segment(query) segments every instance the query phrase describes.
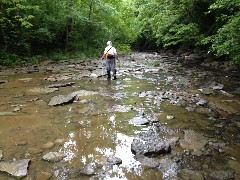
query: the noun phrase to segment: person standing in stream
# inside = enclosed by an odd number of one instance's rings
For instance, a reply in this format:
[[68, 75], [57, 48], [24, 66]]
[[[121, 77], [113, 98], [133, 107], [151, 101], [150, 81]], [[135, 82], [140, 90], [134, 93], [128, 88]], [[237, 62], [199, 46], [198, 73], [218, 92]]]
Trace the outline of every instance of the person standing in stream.
[[111, 78], [111, 71], [113, 72], [113, 76], [114, 76], [113, 80], [116, 80], [117, 79], [116, 74], [116, 60], [118, 60], [118, 57], [116, 49], [112, 46], [112, 42], [110, 41], [107, 42], [107, 47], [106, 47], [102, 56], [101, 59], [102, 60], [103, 60], [105, 56], [106, 60], [106, 64], [107, 74], [107, 79], [110, 80]]

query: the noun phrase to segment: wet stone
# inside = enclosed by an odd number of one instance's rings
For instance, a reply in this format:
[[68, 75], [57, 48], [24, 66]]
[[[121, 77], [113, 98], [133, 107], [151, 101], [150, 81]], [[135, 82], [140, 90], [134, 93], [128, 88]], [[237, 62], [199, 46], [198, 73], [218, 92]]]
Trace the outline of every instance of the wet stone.
[[155, 168], [159, 166], [160, 164], [159, 160], [154, 158], [149, 158], [145, 156], [141, 155], [140, 156], [136, 156], [135, 159], [140, 162], [142, 166], [145, 166]]
[[121, 159], [117, 157], [112, 156], [107, 158], [107, 162], [112, 165], [117, 165], [122, 164], [122, 160]]
[[164, 158], [160, 160], [160, 164], [158, 168], [163, 174], [163, 179], [175, 179], [177, 176], [178, 166], [176, 162], [173, 161], [175, 160], [165, 157], [167, 158]]
[[65, 156], [63, 153], [55, 152], [50, 152], [48, 153], [42, 157], [42, 159], [50, 162], [57, 162], [62, 160]]
[[16, 114], [12, 112], [0, 112], [0, 116], [15, 116]]
[[11, 175], [15, 177], [21, 178], [22, 177], [26, 176], [28, 173], [28, 168], [30, 160], [31, 159], [24, 159], [22, 160], [11, 161], [5, 162], [1, 161], [0, 164], [0, 171], [5, 172], [6, 172]]
[[113, 107], [112, 110], [116, 112], [127, 112], [133, 109], [130, 107], [119, 105], [117, 105]]
[[170, 145], [161, 139], [160, 138], [158, 133], [153, 130], [149, 130], [149, 131], [141, 133], [137, 137], [133, 139], [133, 141], [131, 145], [131, 149], [133, 153], [137, 155], [154, 156], [162, 154], [170, 153], [171, 149]]
[[200, 99], [196, 104], [200, 106], [203, 106], [207, 104], [207, 101], [203, 99]]
[[145, 118], [141, 117], [135, 117], [131, 120], [130, 121], [129, 123], [135, 125], [145, 125], [149, 123], [149, 120]]
[[45, 94], [52, 93], [59, 90], [57, 89], [59, 88], [36, 88], [28, 90], [28, 92], [33, 93]]
[[96, 174], [95, 171], [95, 165], [92, 163], [90, 163], [86, 165], [81, 172], [81, 175], [88, 176], [92, 176]]
[[204, 180], [204, 176], [198, 171], [186, 169], [183, 169], [179, 171], [179, 175], [180, 179], [185, 179], [183, 180], [187, 179], [185, 180], [189, 179], [200, 180]]
[[57, 88], [64, 87], [71, 86], [75, 84], [75, 82], [66, 82], [68, 83], [58, 84], [53, 84], [46, 87], [48, 88]]
[[2, 150], [0, 150], [0, 162], [2, 160], [3, 156]]
[[0, 84], [3, 84], [8, 82], [8, 80], [0, 80]]
[[230, 170], [225, 170], [227, 171], [221, 170], [223, 171], [214, 171], [209, 174], [210, 177], [214, 179], [221, 180], [225, 180], [234, 179], [234, 172]]
[[62, 95], [54, 96], [51, 100], [48, 105], [51, 106], [55, 106], [62, 105], [70, 103], [74, 101], [77, 95], [78, 94], [74, 94], [73, 93], [66, 95]]
[[214, 89], [209, 88], [205, 88], [203, 89], [199, 89], [200, 92], [205, 95], [214, 95], [215, 94], [213, 90]]
[[185, 149], [190, 149], [195, 151], [199, 151], [205, 147], [208, 142], [208, 140], [202, 135], [192, 130], [185, 130], [184, 133], [184, 139], [182, 139], [179, 141], [182, 148]]
[[53, 147], [54, 145], [54, 143], [53, 142], [49, 142], [43, 145], [43, 149], [49, 149]]

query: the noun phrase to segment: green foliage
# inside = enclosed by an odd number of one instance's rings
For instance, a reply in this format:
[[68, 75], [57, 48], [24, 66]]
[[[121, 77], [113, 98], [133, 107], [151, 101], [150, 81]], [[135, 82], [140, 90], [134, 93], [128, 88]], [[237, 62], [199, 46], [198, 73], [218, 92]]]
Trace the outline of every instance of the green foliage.
[[[54, 54], [53, 52], [58, 52], [52, 57], [57, 60], [68, 58], [70, 54], [89, 57], [101, 54], [107, 41], [110, 40], [114, 41], [120, 47], [121, 51], [130, 51], [126, 44], [130, 44], [135, 40], [136, 36], [134, 29], [131, 27], [134, 20], [132, 6], [129, 5], [130, 1], [120, 0], [109, 1], [105, 0], [46, 0], [42, 1], [36, 0], [2, 0], [0, 3], [0, 42], [1, 40], [0, 49], [5, 52], [5, 53], [23, 57], [21, 61], [32, 61], [25, 58], [40, 54]], [[5, 64], [10, 64], [14, 62], [9, 60], [8, 56], [6, 56]], [[31, 60], [34, 62], [38, 60]]]
[[240, 5], [239, 0], [230, 1], [232, 0], [175, 0], [135, 0], [134, 4], [136, 8], [138, 24], [136, 27], [138, 35], [145, 41], [147, 41], [149, 46], [180, 48], [201, 49], [212, 52], [218, 57], [229, 57], [232, 63], [240, 63], [239, 52], [240, 33], [239, 28], [240, 25], [239, 16]]
[[214, 11], [223, 12], [217, 16], [218, 21], [224, 22], [222, 26], [217, 30], [216, 34], [213, 35], [206, 38], [201, 42], [204, 44], [209, 44], [209, 52], [213, 52], [217, 57], [225, 56], [230, 58], [232, 63], [235, 64], [240, 64], [240, 53], [239, 55], [240, 49], [240, 12], [237, 10], [240, 8], [240, 4], [235, 1], [221, 0], [222, 1], [218, 0], [216, 2], [210, 6], [210, 11]]
[[135, 43], [138, 47], [150, 48], [155, 47], [192, 49], [197, 48], [212, 52], [218, 57], [227, 57], [234, 63], [240, 63], [239, 52], [240, 33], [239, 30], [239, 11], [240, 5], [239, 0], [134, 0], [46, 0], [42, 1], [36, 0], [0, 0], [0, 38], [1, 64], [5, 65], [27, 63], [36, 63], [41, 61], [37, 55], [46, 54], [50, 54], [54, 59], [59, 60], [70, 58], [71, 54], [75, 57], [95, 57], [102, 53], [107, 41], [111, 40], [120, 53], [129, 53], [131, 44]]

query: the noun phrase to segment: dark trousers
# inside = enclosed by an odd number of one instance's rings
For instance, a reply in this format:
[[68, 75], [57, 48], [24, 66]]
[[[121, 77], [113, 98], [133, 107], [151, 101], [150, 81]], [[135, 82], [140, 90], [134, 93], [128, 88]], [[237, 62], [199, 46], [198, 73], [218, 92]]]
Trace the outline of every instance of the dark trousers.
[[106, 59], [106, 68], [108, 73], [110, 73], [110, 71], [112, 71], [114, 76], [116, 76], [116, 62], [115, 58], [113, 59]]

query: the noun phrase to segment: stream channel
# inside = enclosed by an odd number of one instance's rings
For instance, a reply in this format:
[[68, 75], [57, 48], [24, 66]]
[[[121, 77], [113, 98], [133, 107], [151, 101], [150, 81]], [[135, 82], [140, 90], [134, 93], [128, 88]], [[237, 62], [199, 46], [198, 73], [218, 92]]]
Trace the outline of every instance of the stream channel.
[[211, 70], [201, 66], [186, 66], [179, 62], [175, 56], [167, 54], [136, 53], [129, 56], [120, 57], [121, 65], [117, 65], [117, 80], [106, 80], [106, 72], [102, 68], [102, 62], [97, 60], [88, 61], [78, 60], [55, 62], [47, 61], [37, 66], [30, 66], [14, 69], [0, 70], [0, 179], [6, 180], [17, 179], [60, 179], [127, 179], [131, 180], [140, 179], [148, 180], [167, 179], [240, 179], [240, 108], [239, 77], [227, 72]]

